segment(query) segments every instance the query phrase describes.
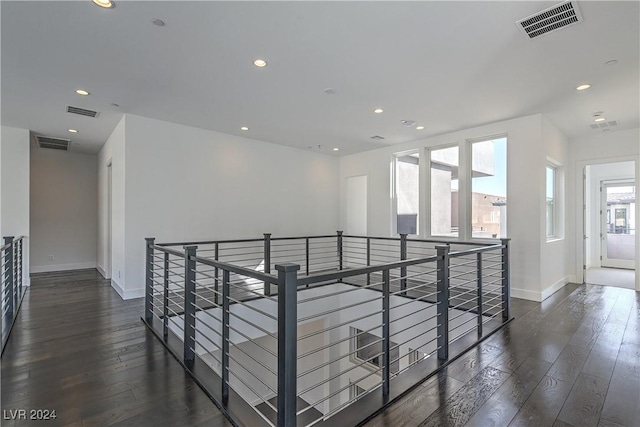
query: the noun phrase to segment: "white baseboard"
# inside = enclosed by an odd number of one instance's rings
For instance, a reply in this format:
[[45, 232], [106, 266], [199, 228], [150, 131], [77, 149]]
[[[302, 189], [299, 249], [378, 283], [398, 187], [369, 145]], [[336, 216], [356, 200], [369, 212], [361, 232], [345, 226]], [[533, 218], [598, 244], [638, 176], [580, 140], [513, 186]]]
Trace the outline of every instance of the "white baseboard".
[[556, 292], [562, 288], [568, 283], [575, 280], [575, 276], [570, 276], [568, 275], [559, 280], [552, 285], [548, 287], [541, 292], [542, 301], [546, 299]]
[[123, 300], [145, 297], [145, 289], [143, 288], [128, 290], [123, 290], [121, 286], [112, 278], [111, 280], [111, 284], [114, 289], [119, 295]]
[[564, 287], [567, 283], [571, 283], [576, 281], [576, 275], [567, 275], [542, 291], [542, 292], [513, 288], [511, 290], [511, 296], [517, 298], [525, 299], [537, 302], [542, 302], [556, 292]]
[[30, 273], [37, 273], [52, 272], [63, 271], [96, 268], [96, 262], [86, 262], [88, 263], [64, 264], [54, 265], [34, 266], [30, 266]]
[[104, 277], [102, 278], [109, 279], [106, 272], [101, 266], [97, 265], [96, 269], [97, 269], [99, 273]]
[[512, 297], [517, 298], [529, 300], [537, 302], [541, 302], [541, 293], [539, 292], [521, 289], [515, 288], [511, 288], [511, 293], [510, 293]]

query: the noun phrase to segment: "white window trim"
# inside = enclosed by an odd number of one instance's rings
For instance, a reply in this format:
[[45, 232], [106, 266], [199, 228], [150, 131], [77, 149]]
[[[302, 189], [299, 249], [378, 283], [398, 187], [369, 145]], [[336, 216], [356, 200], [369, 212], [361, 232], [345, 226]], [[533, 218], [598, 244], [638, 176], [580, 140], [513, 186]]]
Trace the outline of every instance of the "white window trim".
[[547, 157], [544, 177], [545, 189], [543, 197], [545, 212], [545, 218], [546, 220], [546, 168], [549, 167], [554, 170], [554, 210], [553, 214], [554, 228], [554, 232], [552, 236], [547, 236], [546, 221], [545, 219], [545, 235], [546, 242], [552, 242], [564, 240], [564, 227], [563, 220], [565, 205], [564, 207], [563, 177], [564, 172], [562, 164], [551, 157]]

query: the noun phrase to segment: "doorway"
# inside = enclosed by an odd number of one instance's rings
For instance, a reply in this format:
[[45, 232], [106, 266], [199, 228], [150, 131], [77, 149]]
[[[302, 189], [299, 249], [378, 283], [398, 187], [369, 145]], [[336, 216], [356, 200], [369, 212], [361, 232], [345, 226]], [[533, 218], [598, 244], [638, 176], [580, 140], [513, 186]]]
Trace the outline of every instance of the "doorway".
[[636, 243], [637, 239], [635, 226], [637, 217], [635, 199], [636, 184], [635, 179], [635, 170], [636, 166], [633, 160], [624, 162], [606, 163], [584, 166], [584, 191], [585, 204], [584, 213], [584, 283], [635, 289]]

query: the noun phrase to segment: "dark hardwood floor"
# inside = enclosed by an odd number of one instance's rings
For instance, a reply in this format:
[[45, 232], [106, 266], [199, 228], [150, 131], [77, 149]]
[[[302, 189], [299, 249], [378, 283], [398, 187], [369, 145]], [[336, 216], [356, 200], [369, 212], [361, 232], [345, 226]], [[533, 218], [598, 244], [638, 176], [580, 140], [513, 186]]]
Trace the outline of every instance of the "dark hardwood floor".
[[[515, 299], [512, 304], [515, 321], [405, 396], [368, 422], [366, 426], [598, 426], [603, 427], [640, 426], [640, 293], [612, 287], [568, 285], [541, 304]], [[173, 426], [194, 425], [231, 426], [229, 422], [140, 321], [143, 305], [142, 299], [123, 301], [95, 269], [75, 272], [35, 275], [2, 359], [2, 426], [44, 425], [59, 426]], [[51, 421], [9, 420], [11, 412], [20, 409], [56, 410], [57, 419]]]

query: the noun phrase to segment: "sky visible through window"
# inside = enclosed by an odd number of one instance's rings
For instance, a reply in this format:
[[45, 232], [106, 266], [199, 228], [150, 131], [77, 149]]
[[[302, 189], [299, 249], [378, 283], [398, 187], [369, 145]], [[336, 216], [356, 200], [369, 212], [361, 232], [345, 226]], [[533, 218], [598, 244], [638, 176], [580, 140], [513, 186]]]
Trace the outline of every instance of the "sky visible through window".
[[493, 140], [494, 146], [494, 175], [485, 177], [476, 177], [473, 181], [473, 191], [479, 193], [502, 197], [506, 198], [506, 186], [507, 178], [506, 174], [507, 152], [507, 137], [496, 139]]

